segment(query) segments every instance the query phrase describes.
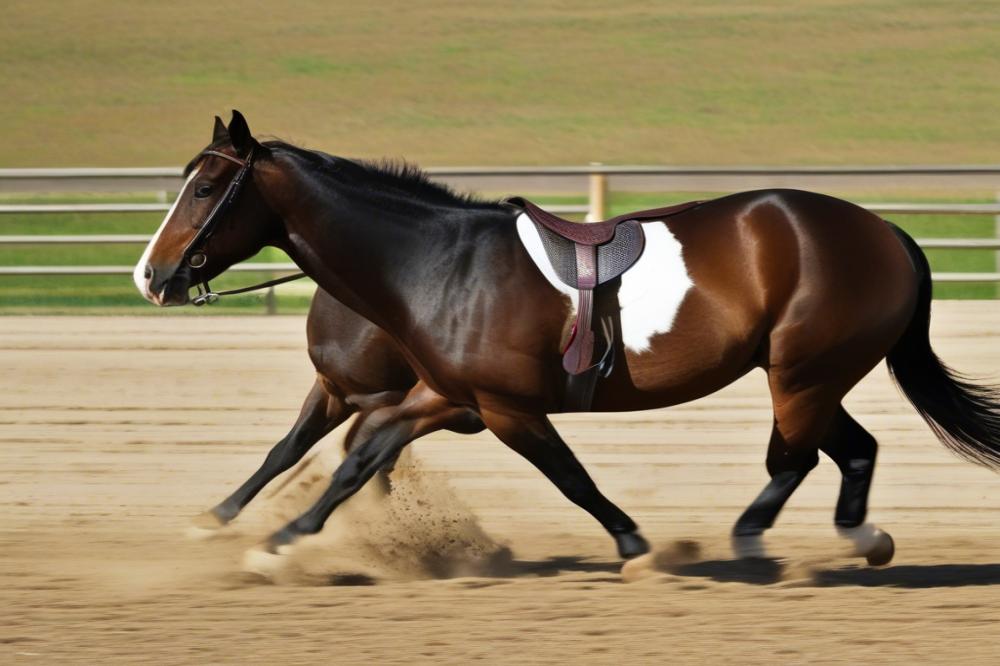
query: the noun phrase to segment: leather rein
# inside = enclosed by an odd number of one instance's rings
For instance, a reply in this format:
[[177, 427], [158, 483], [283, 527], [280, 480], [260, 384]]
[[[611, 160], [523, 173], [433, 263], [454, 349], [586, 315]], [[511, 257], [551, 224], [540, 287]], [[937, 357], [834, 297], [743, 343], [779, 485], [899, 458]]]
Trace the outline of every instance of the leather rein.
[[246, 287], [216, 292], [212, 290], [207, 279], [203, 278], [200, 269], [207, 264], [207, 256], [204, 247], [215, 231], [220, 221], [232, 207], [247, 178], [253, 164], [254, 150], [250, 152], [245, 160], [214, 150], [204, 150], [201, 156], [216, 156], [237, 164], [240, 168], [195, 235], [183, 250], [182, 261], [195, 273], [198, 295], [190, 301], [194, 306], [210, 305], [215, 303], [223, 296], [235, 295], [259, 290], [303, 278], [306, 274], [301, 272]]

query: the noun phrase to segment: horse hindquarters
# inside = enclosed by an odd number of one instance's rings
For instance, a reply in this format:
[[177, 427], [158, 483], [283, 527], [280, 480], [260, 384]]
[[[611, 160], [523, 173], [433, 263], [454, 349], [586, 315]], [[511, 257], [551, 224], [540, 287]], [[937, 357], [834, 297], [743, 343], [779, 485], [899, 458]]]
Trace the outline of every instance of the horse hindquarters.
[[836, 461], [843, 475], [835, 521], [843, 534], [857, 541], [859, 554], [869, 555], [869, 562], [880, 564], [892, 557], [891, 538], [875, 530], [866, 530], [862, 540], [857, 529], [864, 521], [876, 450], [875, 440], [839, 405], [847, 392], [884, 358], [905, 330], [916, 303], [917, 280], [906, 253], [885, 223], [856, 207], [835, 206], [843, 236], [833, 232], [838, 222], [825, 207], [811, 206], [814, 201], [799, 193], [790, 195], [785, 203], [792, 210], [787, 225], [798, 242], [795, 286], [781, 302], [770, 303], [770, 311], [778, 314], [768, 337], [766, 369], [774, 410], [774, 424], [766, 463], [772, 481], [736, 524], [734, 537], [757, 537], [771, 525], [789, 497], [817, 462], [820, 449]]

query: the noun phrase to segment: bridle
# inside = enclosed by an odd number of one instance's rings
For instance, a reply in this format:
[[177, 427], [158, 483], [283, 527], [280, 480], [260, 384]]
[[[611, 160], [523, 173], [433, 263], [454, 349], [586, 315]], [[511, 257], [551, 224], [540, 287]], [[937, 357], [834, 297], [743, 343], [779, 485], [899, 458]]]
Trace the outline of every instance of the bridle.
[[240, 168], [230, 182], [222, 197], [217, 202], [195, 235], [184, 249], [181, 261], [195, 273], [198, 295], [191, 301], [194, 306], [211, 305], [218, 301], [220, 297], [250, 292], [299, 279], [305, 277], [305, 273], [297, 273], [247, 287], [217, 292], [212, 291], [207, 279], [202, 277], [200, 269], [206, 265], [207, 261], [205, 246], [214, 233], [219, 223], [232, 207], [247, 178], [253, 165], [254, 151], [252, 148], [245, 160], [216, 150], [204, 150], [199, 157], [216, 156], [237, 164]]

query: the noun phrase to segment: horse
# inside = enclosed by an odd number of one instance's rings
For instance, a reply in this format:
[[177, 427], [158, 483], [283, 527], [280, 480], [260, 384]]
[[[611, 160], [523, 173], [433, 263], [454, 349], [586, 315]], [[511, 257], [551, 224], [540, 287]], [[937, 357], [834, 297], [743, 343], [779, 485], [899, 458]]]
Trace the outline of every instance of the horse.
[[[564, 408], [567, 387], [560, 354], [573, 334], [574, 294], [552, 278], [553, 267], [541, 247], [539, 233], [520, 206], [456, 194], [408, 166], [353, 161], [278, 141], [257, 141], [242, 114], [234, 110], [229, 126], [192, 160], [183, 190], [135, 270], [141, 293], [157, 306], [189, 303], [189, 291], [269, 245], [281, 249], [326, 292], [385, 332], [419, 380], [344, 459], [316, 504], [266, 539], [264, 546], [269, 553], [284, 554], [301, 536], [318, 532], [333, 511], [415, 439], [455, 418], [480, 423], [549, 478], [565, 496], [601, 522], [625, 560], [649, 551], [636, 523], [599, 491], [548, 418]], [[647, 244], [635, 267], [621, 277], [621, 334], [613, 340], [618, 361], [596, 387], [590, 411], [615, 412], [667, 407], [709, 395], [758, 367], [766, 373], [774, 413], [765, 463], [770, 481], [739, 518], [731, 532], [736, 555], [756, 557], [764, 553], [762, 536], [824, 452], [837, 465], [843, 478], [833, 520], [837, 529], [872, 566], [889, 563], [895, 551], [890, 535], [865, 520], [878, 443], [841, 405], [847, 392], [883, 359], [900, 388], [944, 445], [962, 457], [993, 469], [1000, 468], [1000, 395], [995, 387], [975, 385], [943, 365], [930, 346], [931, 275], [926, 256], [904, 231], [864, 209], [834, 197], [796, 190], [768, 189], [722, 196], [646, 226]]]

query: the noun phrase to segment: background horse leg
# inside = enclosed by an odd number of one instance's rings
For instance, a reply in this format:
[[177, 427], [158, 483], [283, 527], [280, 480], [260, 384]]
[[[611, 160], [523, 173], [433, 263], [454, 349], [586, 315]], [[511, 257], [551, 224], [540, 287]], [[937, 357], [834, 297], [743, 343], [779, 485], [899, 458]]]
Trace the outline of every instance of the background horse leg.
[[877, 566], [887, 564], [894, 556], [894, 545], [891, 537], [886, 533], [865, 522], [869, 492], [875, 465], [877, 450], [877, 441], [841, 407], [838, 411], [829, 435], [821, 448], [838, 466], [842, 474], [842, 481], [835, 516], [835, 524], [839, 533], [853, 542], [855, 555], [865, 556], [869, 564]]
[[[371, 438], [384, 418], [372, 416], [375, 410], [360, 413], [345, 437], [343, 444], [343, 449], [345, 457], [358, 446]], [[388, 495], [391, 489], [390, 475], [400, 457], [406, 450], [402, 449], [378, 471], [375, 478], [376, 488], [380, 495]], [[391, 407], [398, 403], [386, 404], [384, 407]]]
[[434, 431], [454, 425], [461, 428], [469, 419], [467, 408], [456, 406], [419, 382], [400, 405], [378, 409], [368, 417], [365, 428], [372, 428], [372, 434], [366, 441], [351, 449], [334, 473], [330, 485], [319, 500], [307, 511], [267, 539], [267, 550], [275, 554], [279, 547], [290, 544], [300, 536], [319, 532], [334, 509], [353, 495], [380, 469], [395, 459], [401, 450], [413, 440]]
[[604, 496], [545, 415], [510, 415], [494, 413], [483, 413], [483, 419], [489, 429], [509, 447], [521, 455], [538, 469], [571, 501], [592, 515], [615, 539], [619, 554], [623, 558], [628, 559], [649, 552], [649, 545], [639, 532], [636, 524], [630, 517]]
[[[384, 415], [372, 418], [373, 409], [369, 408], [360, 413], [345, 437], [343, 445], [345, 456], [357, 446], [371, 438], [381, 423], [385, 421]], [[484, 427], [478, 416], [471, 412], [467, 412], [464, 417], [454, 416], [441, 425], [441, 429], [446, 429], [461, 434], [474, 434], [482, 431]], [[377, 490], [383, 495], [387, 495], [391, 490], [391, 484], [390, 475], [400, 459], [408, 454], [409, 449], [403, 448], [378, 471], [375, 477]], [[394, 398], [395, 394], [384, 393], [386, 403], [383, 407], [398, 405], [405, 396], [400, 392], [398, 398]]]
[[288, 434], [271, 449], [261, 467], [231, 495], [216, 506], [195, 518], [195, 527], [201, 529], [217, 529], [233, 520], [252, 499], [274, 478], [294, 465], [317, 442], [343, 422], [353, 411], [340, 397], [329, 392], [317, 378], [301, 409], [298, 418]]

